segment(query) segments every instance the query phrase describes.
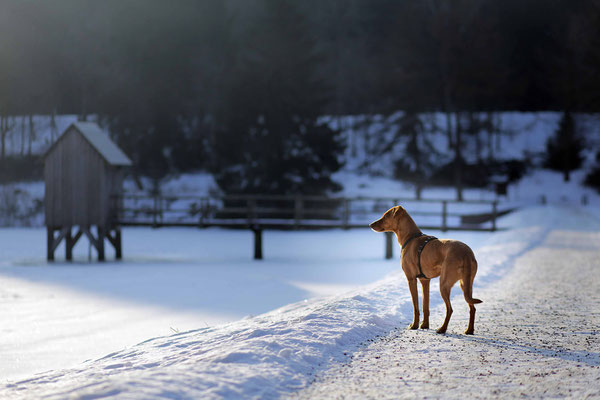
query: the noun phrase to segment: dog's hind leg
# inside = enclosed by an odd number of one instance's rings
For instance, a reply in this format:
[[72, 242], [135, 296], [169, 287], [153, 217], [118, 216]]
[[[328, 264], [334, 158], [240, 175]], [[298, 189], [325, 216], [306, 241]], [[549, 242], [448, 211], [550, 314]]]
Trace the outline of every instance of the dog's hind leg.
[[[475, 304], [468, 303], [470, 315], [469, 313], [469, 322], [468, 327], [464, 333], [466, 334], [470, 334], [470, 335], [474, 334], [474, 325], [476, 309], [474, 305]], [[465, 292], [465, 284], [463, 280], [461, 280], [460, 283], [461, 288], [463, 291], [464, 294]]]
[[430, 279], [420, 279], [422, 287], [423, 312], [423, 317], [424, 315], [423, 321], [420, 326], [421, 329], [429, 329], [429, 314], [430, 316], [429, 307], [429, 299], [430, 295], [429, 291], [430, 285]]
[[468, 334], [473, 335], [474, 333], [474, 325], [476, 309], [474, 305], [473, 304], [469, 304], [470, 315], [469, 318], [469, 324], [467, 329], [464, 334]]
[[483, 302], [480, 300], [472, 297], [472, 290], [474, 278], [477, 271], [477, 262], [473, 259], [470, 264], [465, 270], [463, 278], [460, 281], [460, 285], [464, 295], [465, 300], [469, 307], [469, 323], [467, 328], [464, 334], [474, 334], [474, 323], [475, 319], [476, 309], [474, 305]]
[[409, 287], [412, 299], [414, 314], [413, 323], [408, 327], [411, 329], [417, 329], [419, 325], [419, 304], [418, 299], [417, 282], [416, 278], [414, 279], [410, 279], [408, 282]]
[[450, 300], [450, 294], [452, 286], [453, 285], [449, 284], [442, 279], [440, 281], [440, 290], [441, 296], [444, 301], [446, 308], [446, 314], [445, 319], [442, 325], [436, 332], [439, 333], [445, 333], [447, 329], [453, 311]]

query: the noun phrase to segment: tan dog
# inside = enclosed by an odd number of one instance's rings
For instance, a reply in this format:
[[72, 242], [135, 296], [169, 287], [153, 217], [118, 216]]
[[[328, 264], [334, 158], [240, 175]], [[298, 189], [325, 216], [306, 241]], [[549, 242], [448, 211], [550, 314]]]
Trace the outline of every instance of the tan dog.
[[420, 328], [429, 329], [429, 284], [431, 278], [440, 277], [440, 292], [446, 306], [446, 316], [442, 325], [436, 333], [445, 333], [453, 310], [450, 301], [450, 292], [454, 284], [459, 281], [465, 299], [469, 306], [470, 312], [469, 324], [465, 334], [474, 334], [475, 304], [482, 302], [472, 297], [472, 286], [477, 270], [477, 262], [473, 252], [470, 247], [460, 241], [445, 239], [435, 239], [425, 243], [429, 237], [422, 234], [419, 228], [403, 207], [397, 206], [390, 209], [378, 220], [369, 225], [375, 232], [394, 232], [402, 248], [401, 253], [401, 264], [407, 278], [414, 308], [414, 319], [409, 329], [417, 329], [419, 322], [419, 307], [417, 285], [417, 277], [421, 281], [423, 293], [423, 310], [424, 318]]

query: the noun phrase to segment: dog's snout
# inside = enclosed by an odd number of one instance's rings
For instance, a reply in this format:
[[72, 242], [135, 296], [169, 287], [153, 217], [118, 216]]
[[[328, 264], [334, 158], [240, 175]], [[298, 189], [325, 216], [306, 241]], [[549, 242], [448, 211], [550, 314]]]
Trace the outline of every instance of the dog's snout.
[[381, 220], [376, 220], [378, 221], [375, 221], [370, 224], [369, 225], [370, 229], [371, 229], [376, 232], [380, 232], [381, 230], [379, 225], [380, 221]]

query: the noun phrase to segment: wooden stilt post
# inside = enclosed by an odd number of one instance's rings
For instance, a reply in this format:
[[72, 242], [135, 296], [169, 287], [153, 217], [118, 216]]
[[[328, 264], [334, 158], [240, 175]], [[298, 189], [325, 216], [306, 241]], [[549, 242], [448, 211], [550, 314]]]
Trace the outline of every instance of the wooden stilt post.
[[252, 228], [254, 235], [254, 259], [257, 260], [262, 260], [263, 258], [262, 247], [262, 230], [260, 227], [256, 226]]
[[54, 261], [54, 228], [49, 226], [47, 226], [47, 260], [50, 261]]
[[65, 236], [65, 257], [67, 261], [72, 261], [73, 257], [72, 252], [74, 245], [72, 234], [72, 227], [68, 226]]
[[104, 244], [105, 232], [105, 228], [101, 226], [97, 226], [97, 245], [98, 257], [98, 261], [105, 261], [105, 248]]
[[115, 251], [117, 261], [122, 259], [122, 239], [120, 227], [116, 227], [115, 230]]
[[385, 232], [385, 259], [392, 259], [393, 257], [393, 232]]

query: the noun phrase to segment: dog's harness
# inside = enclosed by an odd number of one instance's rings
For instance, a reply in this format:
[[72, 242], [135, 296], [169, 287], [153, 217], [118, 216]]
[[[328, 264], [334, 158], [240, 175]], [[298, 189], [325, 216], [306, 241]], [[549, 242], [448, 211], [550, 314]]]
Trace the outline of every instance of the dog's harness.
[[[422, 270], [421, 263], [421, 254], [423, 250], [428, 243], [433, 240], [436, 240], [437, 238], [433, 236], [426, 236], [426, 238], [425, 239], [418, 248], [417, 253], [418, 251], [418, 269], [419, 273], [416, 278], [429, 279], [423, 274]], [[422, 232], [420, 232], [410, 237], [402, 246], [403, 250], [413, 239], [420, 237], [425, 236]]]

